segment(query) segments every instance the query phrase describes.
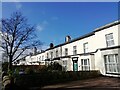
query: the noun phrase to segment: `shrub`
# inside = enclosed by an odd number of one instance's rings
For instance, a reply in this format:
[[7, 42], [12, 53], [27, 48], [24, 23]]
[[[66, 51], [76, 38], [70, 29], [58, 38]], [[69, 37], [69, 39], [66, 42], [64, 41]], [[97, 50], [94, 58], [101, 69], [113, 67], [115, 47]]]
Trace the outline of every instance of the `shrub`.
[[35, 71], [31, 68], [26, 68], [25, 71], [26, 74], [33, 74], [34, 72]]
[[15, 74], [19, 74], [20, 69], [19, 68], [15, 68], [14, 73]]
[[59, 63], [55, 62], [50, 64], [45, 68], [44, 67], [45, 70], [50, 71], [62, 71], [62, 67]]

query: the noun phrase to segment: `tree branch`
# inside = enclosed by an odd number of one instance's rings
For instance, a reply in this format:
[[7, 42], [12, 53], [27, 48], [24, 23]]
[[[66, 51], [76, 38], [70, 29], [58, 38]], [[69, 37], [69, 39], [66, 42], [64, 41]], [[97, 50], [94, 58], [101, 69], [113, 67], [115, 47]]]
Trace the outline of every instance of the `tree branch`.
[[[13, 13], [11, 17], [8, 19], [3, 19], [2, 22], [2, 31], [1, 29], [2, 33], [4, 42], [4, 46], [1, 47], [4, 48], [6, 52], [10, 59], [13, 59], [12, 61], [13, 61], [17, 60], [26, 49], [34, 47], [40, 45], [41, 45], [43, 44], [39, 42], [38, 44], [38, 39], [36, 43], [36, 41], [34, 31], [35, 33], [35, 27], [30, 25], [27, 23], [27, 19], [24, 17], [23, 17], [21, 13], [17, 12], [16, 12], [14, 13]], [[21, 50], [21, 52], [17, 52], [19, 51], [20, 48]], [[17, 56], [16, 55], [15, 57], [16, 53], [18, 53]], [[10, 61], [12, 60], [8, 60]], [[14, 57], [16, 58], [13, 58]]]

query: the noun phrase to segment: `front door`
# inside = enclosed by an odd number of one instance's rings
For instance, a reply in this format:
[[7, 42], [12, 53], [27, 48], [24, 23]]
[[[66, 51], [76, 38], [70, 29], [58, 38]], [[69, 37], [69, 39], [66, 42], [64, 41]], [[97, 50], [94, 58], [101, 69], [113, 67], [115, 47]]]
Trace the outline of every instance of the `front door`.
[[74, 61], [73, 62], [73, 71], [78, 71], [78, 61], [76, 60]]
[[76, 60], [74, 61], [73, 62], [73, 71], [78, 71], [78, 61]]
[[73, 71], [78, 71], [78, 57], [74, 57], [72, 58], [73, 64]]

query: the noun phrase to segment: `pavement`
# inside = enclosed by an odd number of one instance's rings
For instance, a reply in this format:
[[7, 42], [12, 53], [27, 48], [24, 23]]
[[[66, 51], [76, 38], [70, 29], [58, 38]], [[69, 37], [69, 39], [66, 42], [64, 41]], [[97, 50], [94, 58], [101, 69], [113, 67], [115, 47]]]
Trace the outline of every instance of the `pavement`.
[[83, 90], [120, 90], [120, 78], [112, 77], [99, 77], [97, 78], [96, 78], [84, 80], [73, 81], [66, 83], [63, 82], [63, 83], [52, 85], [45, 86], [40, 89], [43, 90], [54, 90], [52, 89], [56, 90], [54, 89], [61, 90], [65, 89], [76, 90], [74, 89]]

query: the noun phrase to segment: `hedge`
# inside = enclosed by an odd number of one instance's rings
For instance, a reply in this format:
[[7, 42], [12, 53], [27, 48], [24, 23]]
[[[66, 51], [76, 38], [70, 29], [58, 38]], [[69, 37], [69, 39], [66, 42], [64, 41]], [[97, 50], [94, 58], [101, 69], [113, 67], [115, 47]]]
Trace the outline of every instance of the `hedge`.
[[100, 75], [99, 71], [79, 71], [75, 72], [71, 71], [66, 72], [56, 71], [51, 72], [53, 71], [48, 72], [47, 70], [47, 72], [43, 72], [39, 73], [28, 74], [16, 75], [15, 78], [15, 84], [22, 87], [41, 87], [45, 85], [48, 85], [53, 84], [66, 82], [70, 81], [79, 80], [91, 78], [94, 78], [100, 76]]

